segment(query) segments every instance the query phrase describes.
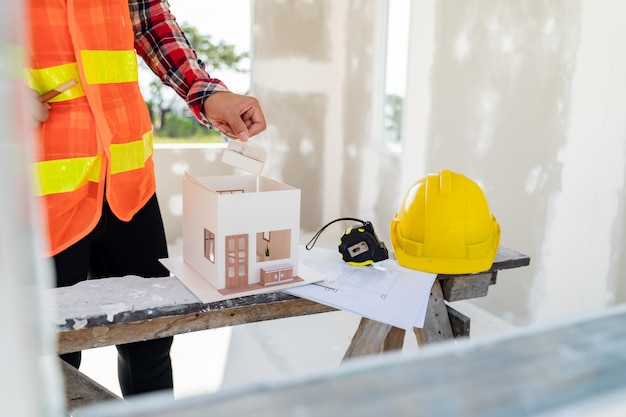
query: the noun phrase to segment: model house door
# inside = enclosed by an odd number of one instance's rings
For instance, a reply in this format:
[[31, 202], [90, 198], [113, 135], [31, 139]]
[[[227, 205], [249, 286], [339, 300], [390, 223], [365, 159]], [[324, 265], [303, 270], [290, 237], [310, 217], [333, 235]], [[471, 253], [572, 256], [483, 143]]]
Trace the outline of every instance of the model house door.
[[226, 236], [226, 280], [225, 284], [227, 289], [242, 287], [248, 285], [248, 235], [244, 234], [240, 235]]

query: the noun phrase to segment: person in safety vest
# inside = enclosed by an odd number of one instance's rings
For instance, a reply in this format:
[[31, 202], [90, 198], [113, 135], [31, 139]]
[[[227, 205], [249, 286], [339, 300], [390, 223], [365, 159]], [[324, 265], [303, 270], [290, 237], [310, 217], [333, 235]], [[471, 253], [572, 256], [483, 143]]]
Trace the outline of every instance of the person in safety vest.
[[[165, 84], [170, 86], [186, 101], [196, 118], [206, 125], [210, 124], [230, 138], [246, 141], [266, 128], [263, 112], [256, 98], [231, 93], [224, 84], [207, 73], [171, 13], [167, 0], [28, 0], [26, 6], [28, 45], [26, 76], [29, 86], [41, 95], [71, 81], [73, 86], [40, 106], [32, 115], [39, 123], [37, 131], [39, 141], [34, 167], [35, 183], [48, 233], [48, 255], [53, 258], [58, 286], [70, 286], [87, 279], [132, 275], [147, 277], [166, 277], [170, 273], [158, 260], [168, 256], [162, 219], [156, 196], [151, 121], [137, 82], [137, 52]], [[173, 388], [170, 348], [173, 339], [169, 337], [155, 340], [118, 346], [118, 375], [123, 396]], [[61, 356], [76, 368], [80, 365], [80, 352]]]

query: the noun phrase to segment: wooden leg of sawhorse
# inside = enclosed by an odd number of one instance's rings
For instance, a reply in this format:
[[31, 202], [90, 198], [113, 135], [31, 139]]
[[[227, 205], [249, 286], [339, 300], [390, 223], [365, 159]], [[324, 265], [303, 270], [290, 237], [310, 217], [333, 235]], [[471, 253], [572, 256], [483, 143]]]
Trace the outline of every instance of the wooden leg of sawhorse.
[[104, 387], [64, 361], [58, 358], [61, 368], [65, 391], [67, 414], [69, 416], [73, 415], [73, 411], [78, 408], [106, 401], [121, 401], [122, 399]]
[[343, 361], [356, 357], [377, 354], [381, 353], [385, 351], [397, 350], [402, 348], [405, 331], [390, 325], [371, 320], [363, 317], [351, 342], [343, 358]]
[[[402, 348], [405, 330], [362, 317], [358, 328], [342, 360], [345, 361], [355, 357], [382, 353], [387, 351], [398, 350]], [[435, 280], [430, 293], [424, 324], [424, 328], [413, 328], [419, 345], [454, 338], [453, 332], [439, 280]]]
[[447, 307], [445, 303], [440, 282], [436, 279], [431, 289], [423, 328], [413, 328], [419, 346], [438, 341], [446, 340], [454, 338]]

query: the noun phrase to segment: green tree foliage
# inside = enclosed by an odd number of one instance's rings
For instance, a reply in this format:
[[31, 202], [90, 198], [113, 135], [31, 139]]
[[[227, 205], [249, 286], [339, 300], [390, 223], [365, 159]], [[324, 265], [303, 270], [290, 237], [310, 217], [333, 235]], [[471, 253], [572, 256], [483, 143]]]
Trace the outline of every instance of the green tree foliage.
[[385, 140], [390, 143], [397, 143], [400, 141], [400, 137], [402, 125], [402, 118], [403, 98], [397, 95], [389, 94], [385, 98]]
[[[194, 136], [200, 136], [211, 137], [215, 140], [220, 140], [219, 135], [212, 134], [194, 118], [189, 115], [189, 111], [184, 103], [171, 89], [163, 84], [147, 67], [140, 59], [140, 64], [143, 68], [145, 73], [152, 77], [148, 84], [148, 88], [141, 90], [148, 105], [156, 135], [173, 138], [186, 138]], [[209, 73], [219, 70], [227, 69], [238, 72], [244, 73], [248, 71], [243, 65], [249, 56], [248, 52], [237, 53], [234, 46], [223, 41], [213, 42], [211, 36], [202, 34], [193, 26], [183, 23], [181, 27], [190, 43], [195, 49], [199, 59], [203, 61]]]
[[242, 65], [244, 60], [249, 57], [248, 52], [236, 53], [234, 45], [228, 44], [223, 41], [216, 43], [213, 42], [210, 35], [201, 35], [196, 28], [187, 24], [182, 24], [181, 27], [185, 33], [187, 38], [196, 51], [200, 59], [205, 63], [207, 71], [211, 72], [222, 69], [228, 69], [240, 72], [248, 72]]

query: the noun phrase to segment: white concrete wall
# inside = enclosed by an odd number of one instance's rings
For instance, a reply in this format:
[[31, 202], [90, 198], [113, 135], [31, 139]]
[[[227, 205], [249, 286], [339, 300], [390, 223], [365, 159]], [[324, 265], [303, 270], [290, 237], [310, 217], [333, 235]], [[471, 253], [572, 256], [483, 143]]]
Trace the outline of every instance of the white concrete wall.
[[[600, 309], [626, 299], [624, 247], [624, 196], [626, 124], [626, 27], [626, 3], [619, 0], [556, 0], [545, 2], [478, 0], [413, 0], [402, 153], [384, 152], [372, 144], [372, 131], [376, 124], [372, 108], [378, 96], [380, 57], [379, 16], [383, 1], [333, 0], [267, 0], [254, 2], [253, 92], [264, 106], [269, 128], [258, 138], [270, 152], [264, 175], [302, 189], [302, 232], [311, 234], [327, 222], [345, 215], [373, 221], [380, 238], [389, 245], [388, 226], [411, 182], [447, 167], [476, 180], [483, 188], [502, 229], [502, 244], [531, 256], [531, 267], [501, 273], [489, 296], [476, 301], [478, 305], [515, 324], [522, 325]], [[216, 151], [192, 154], [198, 163], [193, 175], [219, 175], [225, 168], [214, 162]], [[195, 164], [186, 158], [172, 165], [163, 151], [156, 150], [157, 166], [171, 172], [177, 164]], [[344, 224], [323, 234], [338, 240]], [[160, 172], [160, 191], [165, 182], [177, 177]], [[162, 206], [173, 200], [161, 194]]]
[[[419, 74], [414, 92], [429, 99], [417, 109], [427, 114], [417, 118], [420, 123], [405, 128], [417, 135], [419, 146], [405, 154], [403, 166], [407, 173], [413, 155], [422, 155], [423, 171], [433, 171], [444, 165], [458, 170], [482, 183], [502, 228], [502, 244], [532, 255], [531, 268], [502, 274], [498, 284], [480, 304], [515, 323], [528, 323], [596, 310], [623, 301], [623, 262], [620, 258], [624, 242], [623, 203], [626, 86], [625, 82], [626, 48], [622, 41], [626, 31], [619, 17], [626, 11], [626, 4], [619, 1], [553, 1], [544, 3], [516, 1], [502, 2], [481, 0], [465, 2], [462, 8], [455, 1], [419, 2], [420, 7], [413, 16], [412, 28], [420, 28], [413, 53], [411, 74]], [[418, 176], [420, 168], [414, 166], [413, 176]]]

